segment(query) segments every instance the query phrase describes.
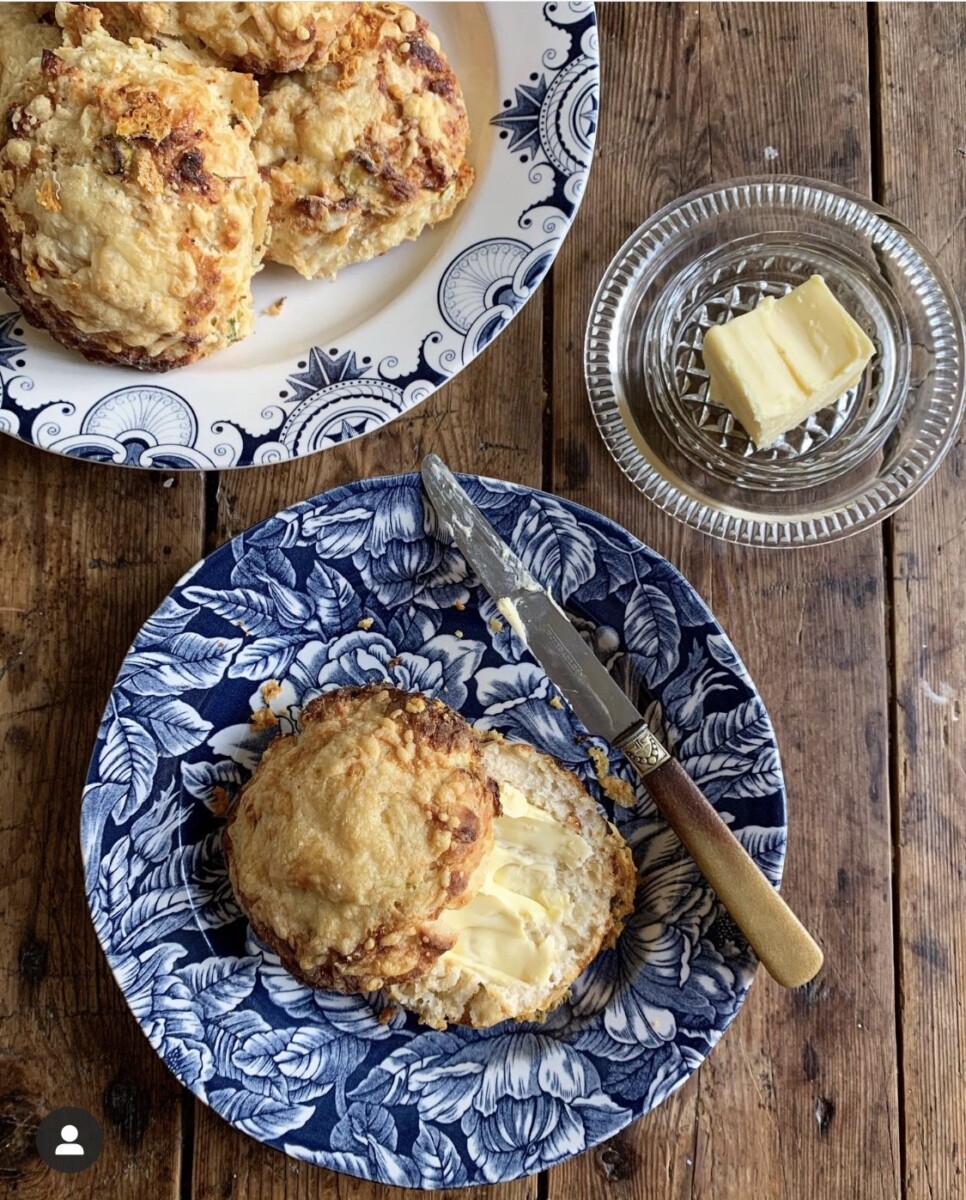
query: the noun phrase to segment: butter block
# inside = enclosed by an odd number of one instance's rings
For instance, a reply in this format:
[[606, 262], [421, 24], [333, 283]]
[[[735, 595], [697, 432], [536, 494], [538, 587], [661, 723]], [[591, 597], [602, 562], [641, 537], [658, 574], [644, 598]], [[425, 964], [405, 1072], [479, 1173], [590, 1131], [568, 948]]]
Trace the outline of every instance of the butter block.
[[814, 275], [781, 299], [766, 297], [753, 311], [709, 329], [704, 336], [704, 360], [710, 376], [709, 399], [729, 409], [759, 449], [765, 447], [834, 400], [858, 382], [874, 352], [873, 343], [830, 291], [821, 275]]

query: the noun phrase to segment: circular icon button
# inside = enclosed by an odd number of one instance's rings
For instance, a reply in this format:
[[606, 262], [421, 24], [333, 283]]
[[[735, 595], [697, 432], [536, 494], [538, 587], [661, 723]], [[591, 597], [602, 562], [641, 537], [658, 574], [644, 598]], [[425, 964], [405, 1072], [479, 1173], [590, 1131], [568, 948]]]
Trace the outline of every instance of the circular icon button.
[[48, 1167], [64, 1173], [76, 1173], [92, 1165], [100, 1155], [103, 1143], [102, 1131], [95, 1117], [86, 1110], [75, 1106], [65, 1106], [55, 1110], [42, 1120], [37, 1130], [36, 1143], [39, 1155]]

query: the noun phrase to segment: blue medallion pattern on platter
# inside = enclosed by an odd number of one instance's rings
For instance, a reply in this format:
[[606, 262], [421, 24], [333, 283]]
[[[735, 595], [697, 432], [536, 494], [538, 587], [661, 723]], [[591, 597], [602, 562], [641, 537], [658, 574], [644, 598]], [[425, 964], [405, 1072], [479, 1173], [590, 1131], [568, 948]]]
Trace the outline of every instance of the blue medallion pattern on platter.
[[[243, 421], [236, 416], [238, 396], [216, 412], [207, 404], [204, 385], [178, 390], [178, 371], [168, 387], [145, 380], [82, 403], [70, 398], [51, 400], [36, 368], [30, 375], [30, 348], [16, 339], [25, 332], [18, 312], [0, 314], [0, 430], [61, 454], [118, 465], [167, 469], [219, 469], [274, 463], [309, 454], [373, 431], [423, 400], [485, 348], [528, 300], [548, 270], [575, 215], [592, 158], [599, 101], [597, 30], [592, 2], [544, 3], [527, 36], [512, 32], [517, 57], [532, 40], [534, 68], [489, 122], [497, 132], [496, 157], [527, 165], [526, 178], [508, 173], [508, 187], [519, 192], [519, 204], [505, 232], [461, 247], [441, 270], [434, 303], [429, 300], [416, 328], [379, 340], [389, 351], [376, 361], [352, 346], [310, 347], [295, 364], [280, 365], [271, 400], [255, 401]], [[500, 33], [506, 39], [519, 12]]]
[[[82, 808], [81, 837], [89, 903], [97, 931], [122, 990], [151, 1043], [181, 1081], [238, 1128], [296, 1157], [387, 1184], [436, 1188], [507, 1180], [541, 1170], [595, 1145], [658, 1104], [696, 1069], [743, 1003], [755, 969], [750, 951], [622, 758], [611, 753], [611, 771], [634, 786], [637, 804], [617, 810], [601, 793], [587, 750], [599, 745], [556, 700], [553, 686], [507, 627], [455, 548], [441, 540], [416, 476], [353, 483], [282, 512], [218, 550], [184, 577], [142, 629], [124, 661], [97, 736]], [[386, 1021], [379, 995], [346, 997], [304, 988], [252, 936], [230, 888], [220, 849], [223, 806], [250, 774], [272, 733], [294, 729], [302, 704], [330, 688], [382, 679], [447, 700], [477, 726], [536, 744], [579, 774], [632, 846], [641, 879], [634, 912], [616, 948], [600, 954], [546, 1023], [432, 1032], [398, 1011]], [[519, 486], [463, 476], [470, 496], [554, 595], [775, 883], [780, 879], [785, 849], [785, 799], [777, 748], [765, 709], [733, 648], [701, 600], [669, 564], [613, 523], [579, 506]]]

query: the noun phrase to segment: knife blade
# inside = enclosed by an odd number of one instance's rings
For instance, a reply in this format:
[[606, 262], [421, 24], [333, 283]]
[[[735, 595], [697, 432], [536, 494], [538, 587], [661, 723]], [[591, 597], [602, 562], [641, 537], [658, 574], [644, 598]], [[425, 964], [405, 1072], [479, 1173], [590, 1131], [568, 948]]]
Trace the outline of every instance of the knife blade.
[[642, 778], [653, 799], [772, 976], [784, 986], [798, 987], [812, 979], [823, 965], [821, 949], [728, 828], [688, 774], [660, 743], [636, 708], [578, 632], [561, 607], [487, 521], [442, 461], [436, 455], [427, 455], [422, 464], [422, 482], [444, 533], [456, 544], [503, 615], [571, 705], [577, 717], [590, 732], [604, 737], [625, 754]]

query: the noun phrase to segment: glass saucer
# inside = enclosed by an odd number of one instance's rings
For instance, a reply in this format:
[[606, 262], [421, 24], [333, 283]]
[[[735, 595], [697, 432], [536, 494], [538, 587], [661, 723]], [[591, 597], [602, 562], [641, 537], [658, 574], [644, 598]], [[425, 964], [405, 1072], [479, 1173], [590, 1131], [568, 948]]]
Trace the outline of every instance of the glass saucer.
[[[890, 516], [926, 482], [949, 449], [964, 411], [964, 333], [958, 300], [937, 263], [910, 231], [879, 206], [834, 185], [793, 177], [771, 176], [700, 189], [666, 206], [637, 230], [612, 260], [592, 305], [585, 343], [585, 372], [592, 410], [608, 449], [627, 476], [661, 508], [698, 530], [738, 543], [774, 546], [816, 544], [845, 536]], [[782, 296], [817, 272], [872, 340], [877, 351], [861, 382], [769, 448], [758, 450], [728, 411], [710, 402], [702, 339], [707, 328], [753, 309], [763, 296]]]

